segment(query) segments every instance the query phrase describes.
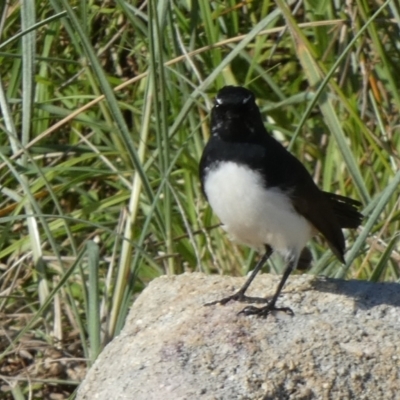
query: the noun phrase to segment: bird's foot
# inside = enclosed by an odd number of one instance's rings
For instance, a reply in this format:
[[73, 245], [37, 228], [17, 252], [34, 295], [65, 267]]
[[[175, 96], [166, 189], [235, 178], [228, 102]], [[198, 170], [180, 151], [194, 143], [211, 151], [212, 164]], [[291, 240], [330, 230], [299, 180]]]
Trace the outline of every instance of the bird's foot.
[[282, 311], [292, 316], [294, 315], [294, 313], [290, 308], [286, 307], [275, 307], [274, 303], [269, 303], [269, 304], [263, 307], [259, 307], [249, 306], [246, 307], [237, 314], [243, 314], [247, 316], [250, 315], [256, 315], [260, 317], [266, 318], [269, 314], [275, 311]]
[[268, 302], [268, 299], [259, 297], [254, 297], [246, 296], [242, 290], [239, 290], [239, 291], [232, 295], [224, 298], [220, 300], [218, 300], [211, 302], [205, 304], [205, 306], [209, 306], [217, 304], [225, 305], [226, 304], [230, 301], [235, 301], [249, 303], [264, 303]]

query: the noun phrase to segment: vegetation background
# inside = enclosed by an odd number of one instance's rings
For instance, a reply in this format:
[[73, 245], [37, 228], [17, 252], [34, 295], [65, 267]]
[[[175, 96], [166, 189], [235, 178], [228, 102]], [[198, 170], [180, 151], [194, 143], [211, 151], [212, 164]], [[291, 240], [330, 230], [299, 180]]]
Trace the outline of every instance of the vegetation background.
[[[70, 397], [105, 344], [119, 333], [133, 300], [151, 280], [160, 275], [194, 271], [240, 275], [248, 272], [256, 255], [250, 249], [232, 244], [222, 231], [201, 194], [197, 174], [198, 161], [209, 134], [208, 115], [216, 91], [226, 84], [243, 85], [255, 92], [269, 130], [305, 164], [321, 188], [358, 199], [363, 203], [364, 223], [356, 232], [348, 233], [347, 267], [339, 264], [318, 237], [310, 245], [314, 260], [310, 273], [375, 281], [398, 281], [400, 274], [399, 228], [400, 76], [400, 7], [398, 1], [364, 0], [344, 1], [311, 0], [297, 1], [95, 0], [10, 0], [0, 2], [0, 331], [0, 397], [6, 399], [44, 398], [61, 399]], [[281, 262], [275, 257], [265, 270], [280, 273]]]

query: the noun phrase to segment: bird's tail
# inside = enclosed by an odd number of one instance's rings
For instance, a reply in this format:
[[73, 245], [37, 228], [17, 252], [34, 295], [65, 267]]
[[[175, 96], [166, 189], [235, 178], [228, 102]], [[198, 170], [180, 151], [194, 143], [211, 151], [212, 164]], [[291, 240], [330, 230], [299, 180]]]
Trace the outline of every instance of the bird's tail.
[[349, 228], [353, 229], [358, 227], [362, 223], [363, 216], [358, 210], [362, 205], [359, 201], [346, 197], [332, 193], [327, 192], [323, 192], [328, 199], [331, 205], [333, 211], [341, 228]]

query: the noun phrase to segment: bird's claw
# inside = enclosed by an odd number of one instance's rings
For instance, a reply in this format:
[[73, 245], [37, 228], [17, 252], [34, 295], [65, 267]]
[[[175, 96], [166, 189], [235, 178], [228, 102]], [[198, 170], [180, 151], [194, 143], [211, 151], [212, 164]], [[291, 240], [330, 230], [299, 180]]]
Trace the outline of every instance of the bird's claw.
[[266, 318], [271, 312], [278, 311], [282, 311], [292, 316], [294, 315], [294, 313], [290, 308], [286, 307], [276, 307], [270, 303], [270, 304], [267, 305], [263, 307], [247, 306], [237, 314], [243, 314], [247, 316], [250, 315], [257, 315], [255, 316]]

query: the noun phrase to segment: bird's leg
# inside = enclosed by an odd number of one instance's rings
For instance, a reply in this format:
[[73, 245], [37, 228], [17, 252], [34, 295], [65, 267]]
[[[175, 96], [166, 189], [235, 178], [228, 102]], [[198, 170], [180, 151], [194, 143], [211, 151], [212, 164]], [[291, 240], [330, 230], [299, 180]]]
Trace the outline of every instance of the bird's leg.
[[264, 298], [254, 297], [245, 296], [245, 293], [257, 274], [273, 252], [272, 248], [268, 245], [265, 245], [266, 250], [264, 254], [257, 264], [249, 277], [239, 291], [232, 295], [219, 300], [204, 304], [207, 306], [218, 304], [224, 305], [232, 300], [242, 302], [253, 303], [251, 302], [260, 303], [264, 303], [268, 301], [268, 300]]
[[277, 300], [290, 274], [293, 270], [296, 265], [298, 260], [298, 256], [296, 257], [291, 257], [285, 270], [280, 282], [274, 295], [271, 300], [267, 305], [263, 307], [259, 307], [249, 306], [245, 307], [239, 314], [252, 315], [256, 315], [262, 317], [266, 317], [273, 311], [283, 311], [291, 315], [294, 315], [293, 311], [287, 307], [279, 307], [279, 308], [275, 306]]

